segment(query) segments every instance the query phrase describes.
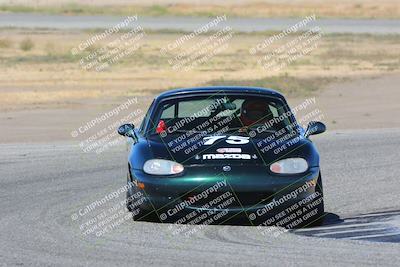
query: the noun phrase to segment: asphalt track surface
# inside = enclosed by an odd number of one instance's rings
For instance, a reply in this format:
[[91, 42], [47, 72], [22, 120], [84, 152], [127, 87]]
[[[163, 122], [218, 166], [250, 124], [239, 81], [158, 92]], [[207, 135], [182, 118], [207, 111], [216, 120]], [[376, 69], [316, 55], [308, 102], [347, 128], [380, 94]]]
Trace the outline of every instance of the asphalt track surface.
[[[379, 130], [354, 130], [330, 132], [313, 138], [321, 154], [327, 216], [322, 227], [296, 230], [275, 236], [262, 234], [260, 229], [252, 226], [220, 225], [207, 226], [190, 235], [174, 234], [176, 225], [125, 220], [111, 231], [100, 236], [82, 234], [82, 224], [91, 214], [72, 219], [78, 210], [124, 185], [126, 181], [126, 145], [120, 145], [99, 155], [82, 152], [76, 144], [63, 142], [42, 144], [0, 144], [0, 191], [1, 195], [0, 240], [0, 262], [5, 265], [54, 266], [106, 266], [115, 265], [146, 266], [150, 265], [181, 266], [215, 265], [278, 266], [365, 266], [370, 265], [397, 266], [400, 261], [400, 211], [399, 184], [400, 162], [399, 156], [400, 144], [400, 129], [383, 129]], [[118, 199], [123, 200], [125, 195], [121, 194]]]
[[[111, 28], [122, 21], [127, 17], [103, 16], [70, 16], [21, 13], [15, 14], [0, 14], [0, 27], [44, 28], [69, 29]], [[310, 29], [316, 26], [320, 27], [324, 33], [352, 33], [356, 34], [360, 33], [379, 34], [400, 34], [400, 20], [370, 19], [317, 19], [305, 25], [304, 29]], [[270, 31], [281, 31], [299, 22], [303, 18], [228, 18], [226, 22], [219, 23], [214, 29], [220, 30], [229, 25], [235, 31], [245, 32]], [[141, 25], [144, 29], [157, 30], [174, 30], [193, 31], [209, 22], [214, 18], [188, 17], [144, 17], [139, 15], [137, 21], [129, 25], [134, 26]]]

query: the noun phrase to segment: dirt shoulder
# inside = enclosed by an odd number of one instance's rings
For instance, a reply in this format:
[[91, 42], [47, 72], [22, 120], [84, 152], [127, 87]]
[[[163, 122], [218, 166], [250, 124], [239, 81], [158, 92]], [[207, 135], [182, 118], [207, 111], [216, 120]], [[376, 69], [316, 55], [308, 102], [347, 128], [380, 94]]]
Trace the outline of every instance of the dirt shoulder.
[[[400, 91], [397, 86], [400, 82], [400, 74], [371, 78], [358, 78], [352, 81], [332, 84], [326, 89], [315, 95], [316, 99], [315, 107], [319, 109], [324, 116], [322, 120], [328, 125], [328, 130], [343, 129], [400, 128]], [[0, 113], [0, 143], [29, 142], [48, 142], [64, 140], [69, 141], [80, 141], [70, 136], [72, 131], [111, 110], [129, 99], [125, 97], [118, 100], [100, 99], [95, 101], [83, 100], [79, 103], [49, 106], [45, 109], [30, 109], [28, 105], [25, 109], [5, 111]], [[129, 107], [129, 110], [124, 111], [125, 114], [138, 109], [145, 111], [153, 97], [149, 96], [139, 96], [136, 103]], [[292, 107], [304, 101], [306, 97], [289, 98], [289, 103]], [[111, 119], [103, 125], [111, 125], [115, 120]], [[121, 113], [120, 118], [125, 115]]]
[[[137, 97], [137, 104], [130, 106], [128, 112], [139, 108], [144, 114], [152, 97], [160, 92], [173, 88], [212, 85], [235, 85], [268, 87], [283, 92], [288, 98], [292, 107], [306, 98], [316, 96], [316, 102], [330, 129], [360, 129], [400, 126], [398, 110], [400, 71], [399, 53], [400, 35], [375, 36], [371, 35], [325, 34], [314, 41], [315, 48], [306, 53], [302, 50], [278, 54], [278, 50], [299, 39], [296, 35], [274, 42], [264, 50], [251, 55], [249, 49], [271, 37], [275, 33], [245, 34], [241, 33], [233, 34], [218, 53], [212, 49], [200, 57], [205, 62], [189, 61], [188, 70], [173, 69], [182, 62], [172, 60], [181, 55], [174, 51], [162, 55], [161, 50], [182, 37], [182, 33], [172, 32], [148, 32], [141, 40], [137, 50], [121, 58], [104, 70], [96, 71], [86, 67], [92, 62], [90, 56], [104, 50], [109, 54], [117, 48], [111, 45], [124, 35], [120, 32], [108, 40], [102, 40], [89, 50], [75, 54], [70, 51], [97, 32], [9, 29], [0, 29], [0, 129], [0, 143], [15, 142], [48, 142], [58, 140], [76, 141], [71, 136], [72, 131], [128, 100]], [[287, 65], [276, 70], [259, 62], [272, 55], [277, 62], [284, 63], [292, 59]], [[206, 40], [211, 36], [203, 36], [186, 41], [179, 51], [188, 51], [196, 47], [199, 41]], [[98, 127], [109, 126], [118, 122], [114, 116]]]
[[[0, 48], [0, 110], [17, 110], [22, 106], [32, 108], [45, 108], [62, 105], [79, 104], [83, 98], [92, 101], [97, 99], [114, 98], [118, 99], [128, 96], [153, 95], [171, 88], [216, 85], [234, 85], [269, 87], [279, 90], [289, 97], [313, 95], [330, 83], [362, 77], [381, 76], [392, 73], [398, 73], [400, 69], [399, 55], [400, 47], [400, 35], [375, 36], [371, 35], [331, 34], [322, 35], [308, 46], [305, 54], [301, 51], [294, 51], [289, 44], [298, 39], [302, 35], [293, 35], [273, 43], [264, 50], [250, 54], [249, 49], [275, 35], [271, 33], [247, 34], [239, 33], [223, 36], [227, 41], [217, 50], [206, 50], [195, 58], [185, 57], [181, 60], [175, 60], [185, 51], [197, 51], [197, 43], [211, 36], [202, 36], [186, 42], [177, 50], [162, 55], [159, 50], [173, 44], [181, 37], [183, 33], [149, 32], [137, 43], [141, 46], [129, 55], [124, 56], [104, 70], [97, 71], [89, 64], [96, 63], [99, 57], [90, 58], [100, 50], [113, 57], [112, 52], [119, 49], [109, 46], [110, 42], [121, 38], [122, 34], [117, 34], [106, 40], [101, 40], [89, 51], [83, 51], [75, 55], [70, 52], [84, 41], [89, 39], [94, 33], [79, 31], [29, 30], [15, 29], [1, 29]], [[280, 49], [286, 52], [273, 54]], [[185, 67], [177, 70], [173, 68], [181, 66]], [[273, 61], [278, 64], [269, 66]], [[112, 59], [103, 61], [107, 64]]]
[[[351, 81], [331, 84], [327, 88], [316, 95], [316, 108], [320, 109], [324, 116], [323, 121], [331, 130], [340, 129], [363, 129], [386, 128], [400, 128], [400, 92], [399, 88], [400, 80], [400, 74], [393, 74], [377, 77], [361, 77]], [[293, 106], [305, 100], [302, 98], [289, 99], [290, 106]]]

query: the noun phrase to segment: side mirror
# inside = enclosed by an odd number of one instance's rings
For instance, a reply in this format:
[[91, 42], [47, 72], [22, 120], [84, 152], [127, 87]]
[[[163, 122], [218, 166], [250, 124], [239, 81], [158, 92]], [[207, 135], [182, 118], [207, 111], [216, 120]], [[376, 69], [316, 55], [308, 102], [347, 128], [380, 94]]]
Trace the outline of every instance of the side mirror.
[[307, 137], [311, 135], [316, 135], [322, 133], [326, 131], [326, 126], [322, 122], [316, 121], [311, 121], [308, 125], [305, 133], [305, 137]]
[[118, 133], [119, 134], [123, 136], [134, 138], [136, 137], [134, 132], [134, 128], [135, 128], [133, 124], [124, 124], [120, 126], [117, 131]]

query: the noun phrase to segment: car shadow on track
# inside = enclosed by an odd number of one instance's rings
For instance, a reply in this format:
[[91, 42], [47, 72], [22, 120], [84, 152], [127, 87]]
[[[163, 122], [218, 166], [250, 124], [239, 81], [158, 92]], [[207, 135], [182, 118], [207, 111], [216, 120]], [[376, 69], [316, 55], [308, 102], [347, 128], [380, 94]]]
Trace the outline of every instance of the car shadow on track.
[[[289, 230], [292, 233], [299, 235], [312, 237], [340, 239], [365, 241], [380, 242], [400, 243], [400, 210], [396, 210], [392, 211], [386, 211], [355, 215], [342, 218], [337, 214], [328, 212], [324, 214], [322, 223], [317, 226], [312, 224], [308, 224]], [[259, 223], [257, 224], [244, 216], [236, 216], [217, 224], [218, 225], [247, 226], [253, 227], [258, 226], [267, 227]]]
[[377, 242], [383, 242], [400, 243], [400, 210], [395, 210], [391, 211], [378, 212], [363, 214], [341, 218], [337, 215], [332, 213], [327, 213], [322, 225], [318, 227], [314, 227], [292, 230], [293, 233], [306, 236], [325, 238], [345, 239], [350, 240], [357, 240]]

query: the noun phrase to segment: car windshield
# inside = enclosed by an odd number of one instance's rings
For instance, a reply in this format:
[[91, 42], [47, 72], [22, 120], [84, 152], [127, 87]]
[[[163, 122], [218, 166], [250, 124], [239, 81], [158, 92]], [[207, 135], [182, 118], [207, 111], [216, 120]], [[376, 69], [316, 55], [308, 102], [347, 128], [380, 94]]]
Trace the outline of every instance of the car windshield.
[[283, 102], [275, 98], [247, 95], [220, 95], [214, 96], [207, 95], [203, 96], [189, 97], [170, 99], [162, 101], [158, 108], [157, 114], [151, 122], [152, 125], [150, 133], [160, 133], [165, 131], [169, 134], [187, 132], [204, 132], [208, 134], [235, 131], [243, 132], [249, 129], [257, 128], [257, 130], [262, 129], [262, 132], [275, 132], [291, 125], [291, 119]]

